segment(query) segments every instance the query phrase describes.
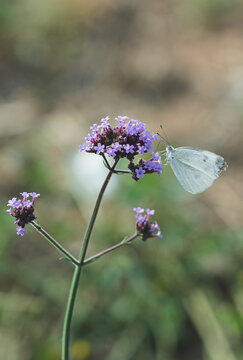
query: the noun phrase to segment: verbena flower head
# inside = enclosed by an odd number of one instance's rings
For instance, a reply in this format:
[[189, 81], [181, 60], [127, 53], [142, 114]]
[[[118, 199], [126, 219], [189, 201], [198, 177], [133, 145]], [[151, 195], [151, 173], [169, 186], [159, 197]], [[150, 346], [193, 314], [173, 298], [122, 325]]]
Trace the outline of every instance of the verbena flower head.
[[144, 209], [139, 207], [133, 209], [136, 213], [136, 217], [137, 219], [136, 224], [136, 228], [138, 232], [142, 237], [143, 242], [144, 240], [145, 242], [147, 238], [153, 238], [158, 237], [162, 238], [162, 234], [159, 226], [155, 220], [155, 223], [151, 223], [150, 220], [151, 215], [154, 215], [155, 211], [153, 210], [148, 209], [144, 210]]
[[[115, 119], [119, 124], [113, 128], [109, 121], [109, 117], [101, 118], [101, 125], [94, 124], [91, 128], [92, 132], [85, 138], [86, 142], [84, 145], [80, 145], [79, 151], [93, 153], [103, 156], [106, 154], [115, 159], [126, 158], [130, 161], [128, 167], [132, 174], [133, 179], [137, 181], [140, 177], [144, 177], [145, 174], [157, 172], [160, 175], [163, 169], [160, 154], [153, 152], [153, 145], [154, 141], [159, 140], [157, 134], [151, 133], [147, 130], [145, 125], [137, 120], [132, 119], [126, 116], [119, 116]], [[150, 152], [151, 158], [146, 161], [141, 159], [135, 164], [134, 160], [136, 155], [143, 155]]]
[[[12, 216], [16, 218], [15, 224], [17, 225], [17, 234], [23, 236], [24, 234], [25, 229], [25, 225], [34, 220], [37, 218], [34, 214], [34, 205], [36, 198], [41, 194], [23, 192], [21, 194], [23, 198], [22, 200], [15, 198], [11, 198], [13, 199], [9, 200], [7, 206], [11, 207], [6, 211]], [[31, 200], [27, 199], [31, 196]]]

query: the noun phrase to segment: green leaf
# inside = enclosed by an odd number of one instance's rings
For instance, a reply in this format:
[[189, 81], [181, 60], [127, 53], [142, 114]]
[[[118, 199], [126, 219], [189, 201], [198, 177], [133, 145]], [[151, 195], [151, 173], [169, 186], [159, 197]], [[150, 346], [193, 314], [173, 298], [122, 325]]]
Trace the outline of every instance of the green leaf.
[[71, 262], [73, 262], [70, 258], [66, 257], [62, 257], [58, 259], [61, 260], [65, 260]]
[[103, 159], [103, 163], [106, 168], [109, 169], [109, 168], [104, 160]]

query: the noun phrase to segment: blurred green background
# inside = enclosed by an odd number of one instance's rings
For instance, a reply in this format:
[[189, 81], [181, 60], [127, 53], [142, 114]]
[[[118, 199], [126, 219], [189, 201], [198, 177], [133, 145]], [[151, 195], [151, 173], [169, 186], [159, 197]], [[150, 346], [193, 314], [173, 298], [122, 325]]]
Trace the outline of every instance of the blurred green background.
[[72, 264], [59, 260], [60, 255], [37, 233], [29, 226], [23, 238], [17, 237], [12, 218], [5, 212], [7, 200], [24, 191], [35, 191], [42, 194], [35, 205], [39, 223], [77, 257], [97, 193], [106, 173], [99, 156], [78, 154], [78, 145], [83, 143], [90, 126], [104, 116], [127, 115], [146, 123], [150, 131], [158, 132], [162, 123], [174, 146], [189, 145], [208, 149], [224, 156], [229, 165], [227, 172], [205, 193], [194, 196], [186, 193], [176, 180], [170, 168], [164, 169], [162, 176], [150, 175], [137, 183], [128, 176], [115, 178], [108, 189], [98, 217], [88, 255], [93, 254], [133, 234], [135, 222], [133, 206], [154, 207], [164, 239], [150, 239], [145, 243], [137, 242], [105, 257], [85, 268], [77, 298], [72, 328], [72, 355], [74, 360], [92, 359], [123, 360], [243, 360], [243, 275], [242, 202], [243, 78], [243, 3], [239, 0], [154, 0], [150, 1], [72, 0], [0, 0], [0, 183], [1, 201], [0, 224], [0, 358], [10, 360], [60, 360], [62, 324], [73, 269]]

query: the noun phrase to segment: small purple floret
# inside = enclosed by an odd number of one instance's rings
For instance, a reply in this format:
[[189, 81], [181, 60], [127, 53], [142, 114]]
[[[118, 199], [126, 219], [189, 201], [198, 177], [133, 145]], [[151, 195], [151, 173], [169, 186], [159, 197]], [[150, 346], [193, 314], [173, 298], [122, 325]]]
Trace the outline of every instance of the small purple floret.
[[145, 172], [145, 170], [141, 167], [140, 167], [134, 171], [136, 171], [136, 175], [138, 179], [139, 178], [142, 177], [143, 179]]
[[154, 215], [155, 211], [154, 210], [146, 209], [147, 215]]
[[136, 207], [138, 208], [133, 208], [134, 211], [140, 214], [144, 212], [144, 209], [140, 207]]
[[123, 145], [124, 150], [125, 148], [126, 154], [132, 153], [131, 154], [135, 153], [134, 152], [134, 145], [125, 144], [127, 145]]
[[32, 193], [30, 193], [28, 194], [34, 198], [36, 198], [40, 196], [40, 194], [38, 194], [34, 192]]
[[[34, 204], [36, 199], [40, 194], [33, 192], [30, 193], [24, 192], [20, 194], [24, 197], [23, 198], [22, 200], [18, 200], [14, 198], [8, 201], [8, 206], [12, 207], [10, 209], [6, 210], [11, 216], [16, 218], [15, 224], [17, 225], [17, 235], [21, 235], [22, 236], [24, 235], [25, 225], [31, 222], [37, 218], [34, 214]], [[32, 200], [27, 200], [28, 196], [32, 196]]]
[[144, 155], [146, 152], [147, 151], [145, 146], [143, 145], [139, 145], [138, 148], [138, 152], [136, 153]]
[[17, 235], [25, 236], [24, 235], [25, 228], [19, 227], [17, 229]]
[[19, 203], [19, 202], [20, 201], [15, 198], [11, 198], [13, 199], [9, 200], [7, 206], [9, 206], [14, 207], [12, 208], [18, 207]]
[[116, 142], [111, 145], [114, 150], [117, 151], [121, 151], [122, 150], [122, 146], [118, 143], [120, 142]]
[[111, 147], [108, 147], [107, 146], [106, 151], [108, 155], [109, 156], [114, 158], [116, 155], [116, 150], [115, 149]]
[[98, 143], [98, 145], [93, 148], [97, 151], [97, 154], [104, 153], [105, 146], [103, 145], [100, 144], [102, 143]]
[[143, 209], [139, 207], [133, 209], [136, 213], [136, 217], [137, 219], [136, 224], [136, 228], [139, 234], [142, 235], [142, 240], [144, 241], [148, 238], [162, 237], [161, 231], [159, 226], [157, 222], [153, 223], [150, 222], [150, 218], [153, 214], [154, 216], [155, 211], [150, 209], [146, 209], [146, 211], [147, 215], [141, 215], [144, 213], [144, 209]]
[[23, 197], [25, 201], [29, 196], [29, 193], [25, 192], [21, 193], [20, 193]]
[[86, 150], [87, 147], [85, 143], [84, 145], [80, 145], [79, 148], [79, 152], [87, 151]]
[[94, 124], [89, 128], [93, 131], [98, 131], [99, 127], [97, 124]]

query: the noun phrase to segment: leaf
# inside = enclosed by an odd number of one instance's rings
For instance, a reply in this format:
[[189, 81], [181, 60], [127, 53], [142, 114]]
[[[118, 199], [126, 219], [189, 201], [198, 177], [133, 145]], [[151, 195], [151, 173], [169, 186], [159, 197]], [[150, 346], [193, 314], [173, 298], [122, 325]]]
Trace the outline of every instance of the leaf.
[[109, 169], [109, 168], [105, 161], [103, 159], [103, 163], [106, 168]]
[[66, 257], [62, 257], [58, 259], [61, 260], [65, 260], [71, 262], [73, 262], [70, 258]]

